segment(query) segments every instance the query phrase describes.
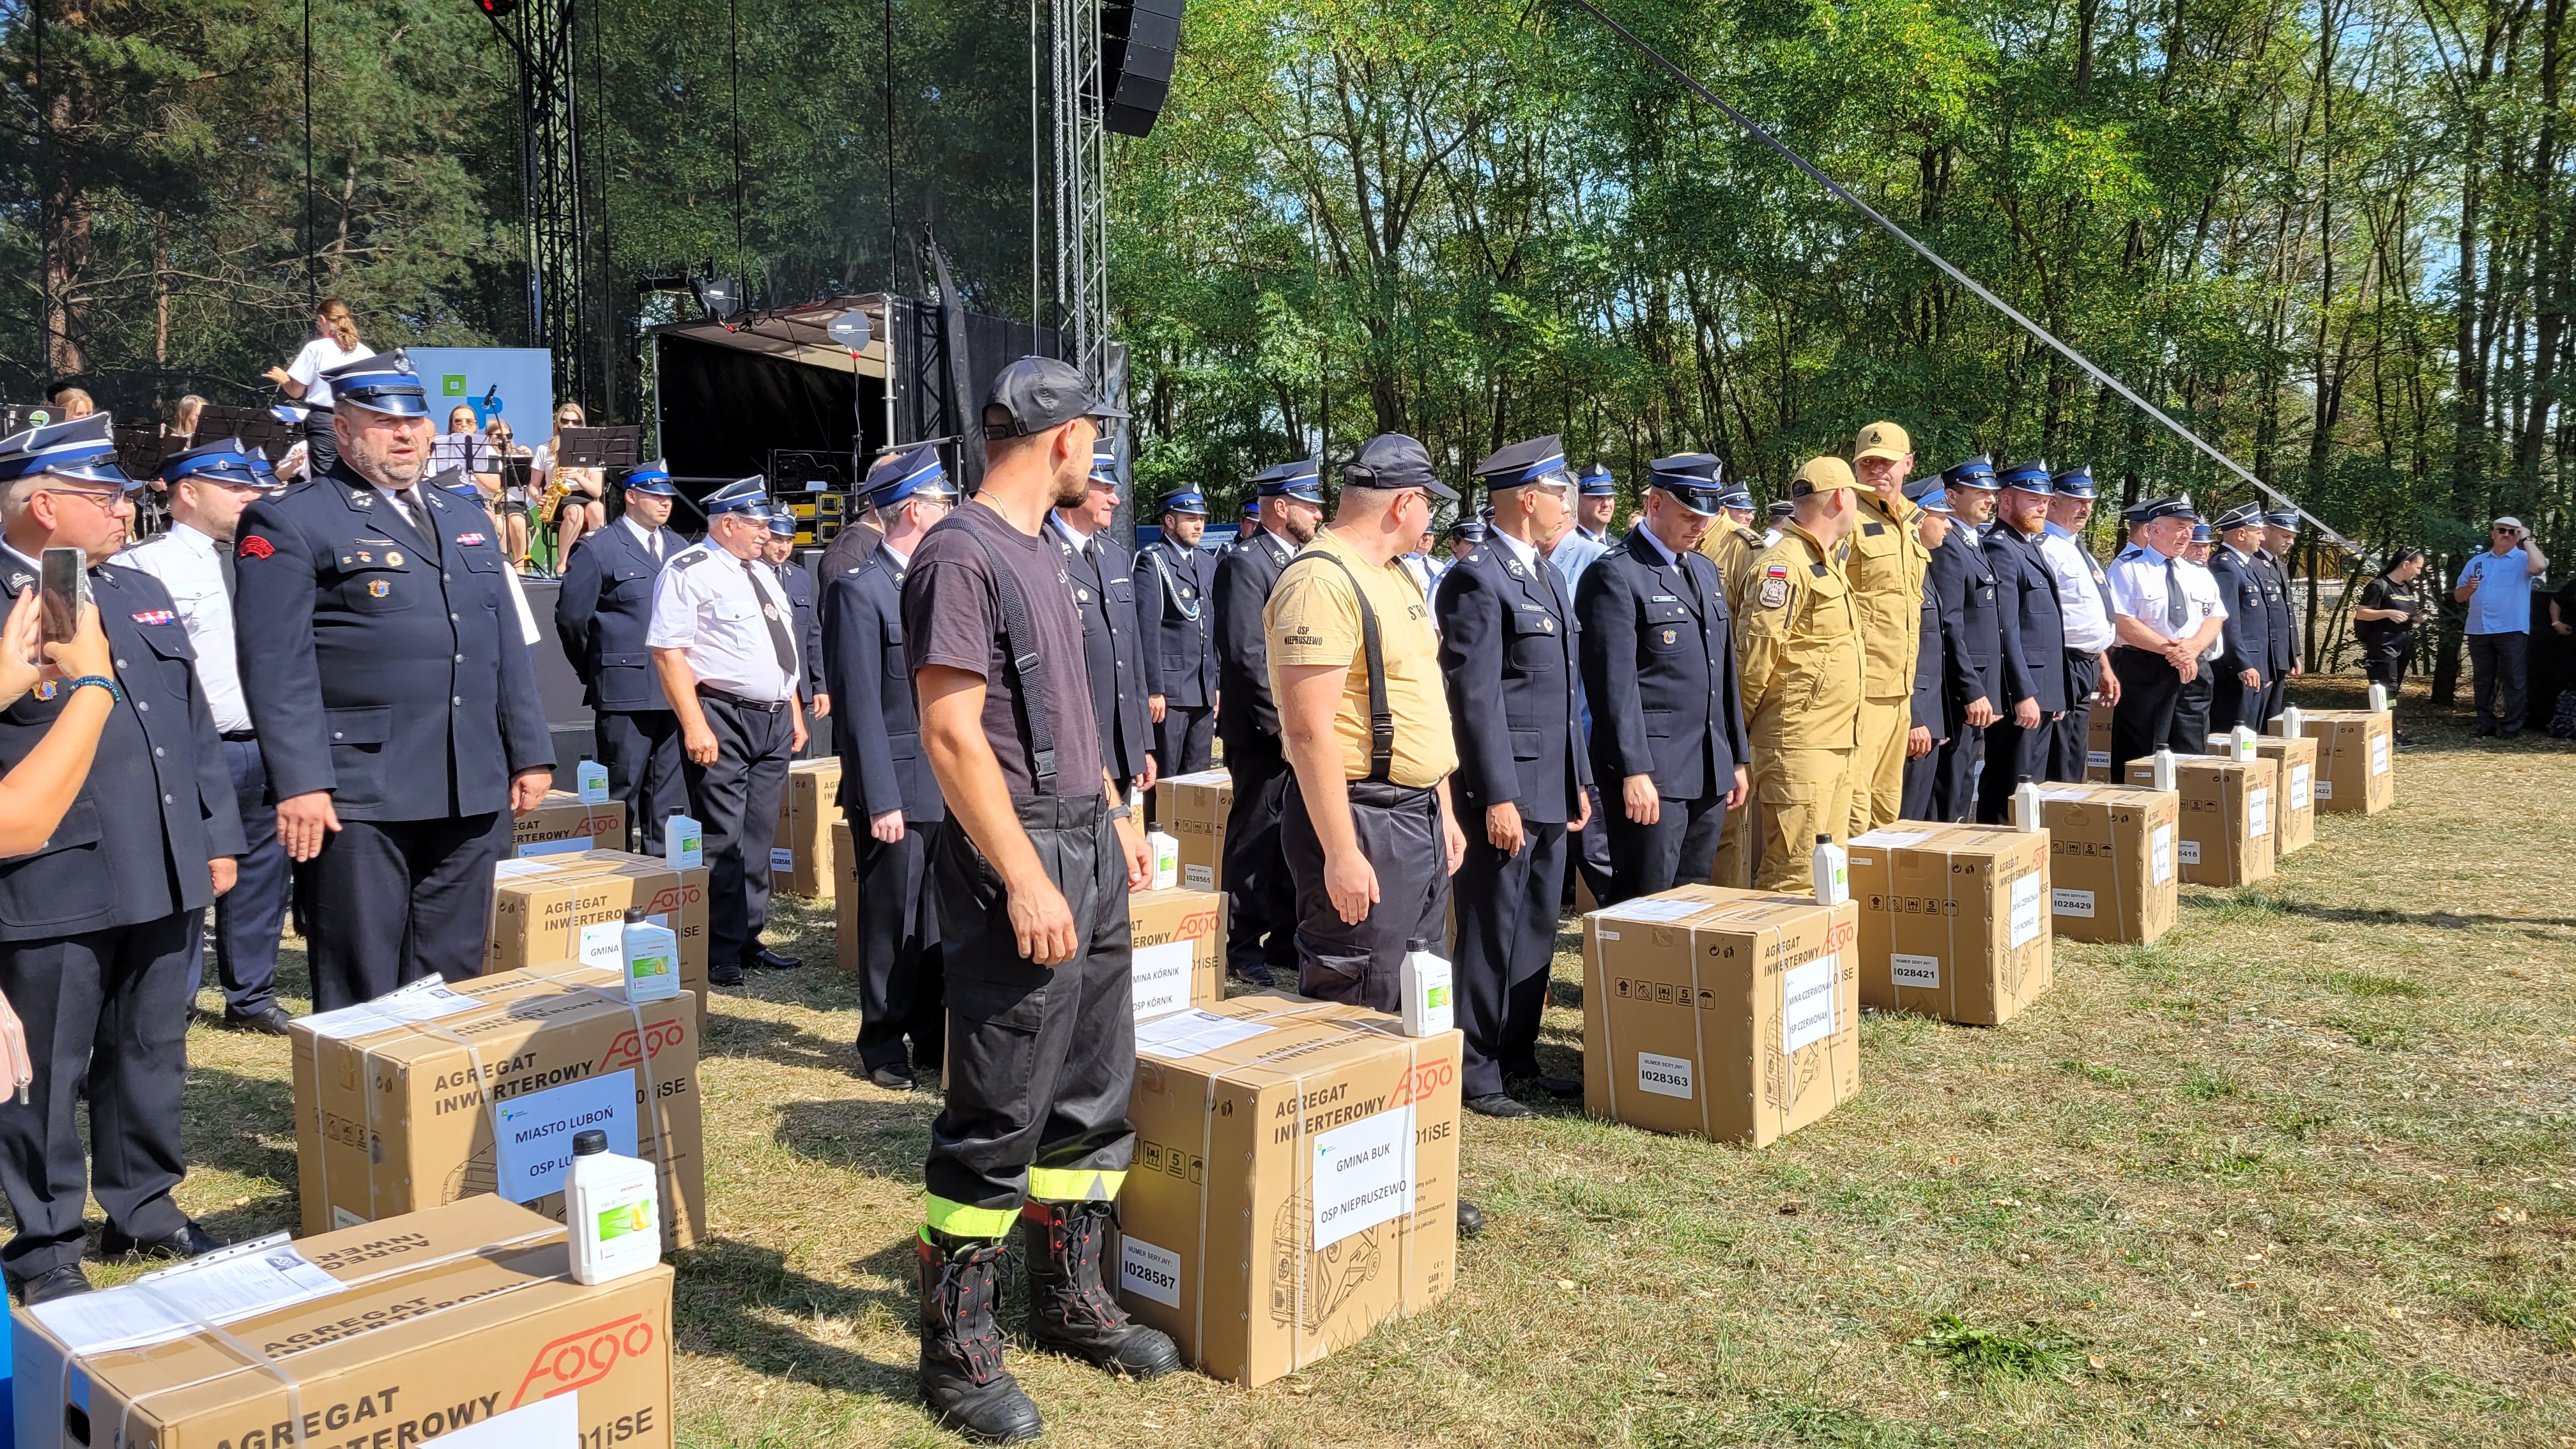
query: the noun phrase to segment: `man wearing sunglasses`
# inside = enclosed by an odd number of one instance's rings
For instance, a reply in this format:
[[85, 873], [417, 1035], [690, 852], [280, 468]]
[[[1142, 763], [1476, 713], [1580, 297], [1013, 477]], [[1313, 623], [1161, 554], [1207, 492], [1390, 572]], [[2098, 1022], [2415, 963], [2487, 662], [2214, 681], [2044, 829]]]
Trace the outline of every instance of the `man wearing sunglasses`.
[[2461, 569], [2452, 597], [2467, 606], [2466, 632], [2472, 661], [2478, 737], [2517, 737], [2525, 723], [2530, 607], [2530, 580], [2546, 573], [2550, 561], [2517, 518], [2506, 516], [2494, 520], [2489, 551], [2471, 558]]
[[[22, 1019], [34, 1073], [27, 1100], [0, 1099], [0, 1177], [19, 1232], [0, 1254], [10, 1286], [27, 1305], [86, 1291], [83, 1204], [93, 1192], [106, 1213], [101, 1256], [192, 1257], [219, 1246], [172, 1201], [185, 1167], [180, 1131], [188, 1005], [194, 993], [203, 910], [232, 886], [244, 845], [233, 785], [188, 633], [160, 581], [108, 561], [124, 545], [133, 484], [118, 467], [105, 413], [0, 440], [0, 587], [11, 600], [38, 582], [46, 549], [77, 549], [86, 557], [88, 587], [115, 662], [114, 674], [53, 682], [0, 712], [0, 772], [19, 766], [76, 692], [102, 688], [114, 702], [85, 783], [43, 849], [0, 863], [0, 987]], [[85, 1156], [75, 1109], [87, 1099], [92, 1151]]]

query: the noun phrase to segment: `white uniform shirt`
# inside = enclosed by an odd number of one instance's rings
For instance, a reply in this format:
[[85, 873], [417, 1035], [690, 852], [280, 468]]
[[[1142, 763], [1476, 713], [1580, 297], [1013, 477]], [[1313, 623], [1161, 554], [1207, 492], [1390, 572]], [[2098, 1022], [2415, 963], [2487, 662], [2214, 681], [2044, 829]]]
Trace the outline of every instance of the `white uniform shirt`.
[[197, 655], [195, 669], [217, 729], [224, 733], [247, 732], [253, 728], [239, 680], [232, 601], [224, 586], [215, 540], [186, 523], [174, 523], [166, 534], [115, 555], [114, 562], [151, 575], [164, 584]]
[[641, 525], [631, 513], [621, 517], [620, 522], [644, 548], [646, 552], [657, 560], [661, 561], [663, 544], [661, 531], [657, 529], [648, 529]]
[[[2137, 620], [2166, 640], [2188, 638], [2212, 618], [2223, 619], [2228, 615], [2215, 580], [2206, 568], [2178, 557], [2171, 559], [2143, 545], [2132, 545], [2121, 553], [2108, 570], [2108, 599], [2113, 613]], [[2183, 590], [2185, 619], [2179, 626], [2168, 619], [2168, 561], [2172, 566], [2171, 575]]]
[[2109, 649], [2115, 641], [2105, 590], [2106, 575], [2100, 565], [2085, 551], [2075, 534], [2052, 522], [2045, 526], [2039, 549], [2057, 583], [2066, 646], [2089, 654]]
[[[783, 702], [795, 696], [799, 679], [793, 607], [772, 571], [755, 560], [750, 568], [709, 539], [675, 554], [656, 579], [647, 648], [683, 650], [697, 682], [753, 702]], [[773, 621], [786, 636], [789, 664], [781, 668], [772, 630]]]

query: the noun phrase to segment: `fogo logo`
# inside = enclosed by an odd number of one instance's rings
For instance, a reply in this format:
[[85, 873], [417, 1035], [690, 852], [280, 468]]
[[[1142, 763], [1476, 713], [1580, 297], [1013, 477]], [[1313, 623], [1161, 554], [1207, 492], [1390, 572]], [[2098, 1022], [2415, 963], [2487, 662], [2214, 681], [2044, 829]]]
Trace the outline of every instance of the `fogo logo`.
[[[619, 1034], [601, 1060], [595, 1072], [601, 1074], [639, 1065], [643, 1059], [637, 1048], [637, 1031], [630, 1027]], [[685, 1039], [685, 1029], [681, 1022], [675, 1019], [647, 1024], [646, 1048], [656, 1058], [668, 1047], [676, 1045]]]
[[654, 1344], [653, 1326], [640, 1314], [552, 1340], [538, 1351], [510, 1405], [515, 1409], [533, 1397], [541, 1400], [583, 1388], [604, 1379], [623, 1358], [641, 1358]]
[[1440, 1088], [1456, 1081], [1456, 1061], [1444, 1058], [1438, 1061], [1422, 1064], [1407, 1071], [1400, 1077], [1387, 1103], [1388, 1107], [1399, 1107], [1426, 1100]]
[[694, 882], [660, 890], [645, 907], [648, 913], [662, 913], [675, 910], [683, 903], [697, 903], [704, 899], [704, 888]]

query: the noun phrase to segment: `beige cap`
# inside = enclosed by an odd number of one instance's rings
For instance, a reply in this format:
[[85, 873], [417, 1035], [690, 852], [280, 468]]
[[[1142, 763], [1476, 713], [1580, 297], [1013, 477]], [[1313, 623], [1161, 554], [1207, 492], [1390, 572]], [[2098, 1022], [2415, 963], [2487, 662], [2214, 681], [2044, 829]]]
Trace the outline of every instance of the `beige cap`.
[[1851, 467], [1838, 458], [1829, 455], [1810, 459], [1799, 469], [1788, 488], [1790, 497], [1795, 498], [1840, 489], [1846, 490], [1857, 488], [1856, 480]]
[[1883, 421], [1870, 424], [1859, 432], [1854, 447], [1854, 462], [1871, 458], [1902, 460], [1912, 453], [1909, 436], [1901, 426], [1892, 422]]
[[2492, 528], [2509, 528], [2518, 532], [2527, 532], [2520, 519], [2510, 516], [2502, 516], [2494, 520]]

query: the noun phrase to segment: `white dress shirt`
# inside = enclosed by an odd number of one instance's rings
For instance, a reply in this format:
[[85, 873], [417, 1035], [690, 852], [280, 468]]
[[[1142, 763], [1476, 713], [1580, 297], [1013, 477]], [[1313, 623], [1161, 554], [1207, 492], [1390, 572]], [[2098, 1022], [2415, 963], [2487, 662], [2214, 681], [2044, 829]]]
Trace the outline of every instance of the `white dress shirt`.
[[2046, 525], [2040, 541], [2040, 552], [2056, 580], [2067, 648], [2097, 654], [2110, 648], [2115, 641], [2105, 589], [2106, 576], [2073, 533], [2053, 522]]
[[165, 535], [120, 552], [112, 561], [151, 575], [164, 584], [197, 655], [195, 670], [217, 729], [226, 734], [250, 732], [252, 725], [239, 679], [232, 600], [225, 588], [216, 540], [187, 523], [174, 523]]
[[[2215, 581], [2207, 569], [2180, 557], [2170, 558], [2144, 545], [2133, 545], [2122, 552], [2108, 570], [2108, 599], [2113, 612], [2137, 620], [2163, 639], [2187, 639], [2209, 619], [2228, 616]], [[2168, 577], [2183, 590], [2185, 619], [2178, 626], [2169, 619]]]
[[657, 529], [648, 529], [639, 524], [632, 514], [621, 516], [620, 522], [644, 547], [647, 553], [659, 562], [662, 558], [662, 546], [661, 531]]
[[1497, 528], [1489, 528], [1486, 543], [1491, 546], [1501, 549], [1506, 559], [1519, 563], [1525, 572], [1533, 571], [1540, 565], [1541, 561], [1534, 547]]
[[[792, 604], [768, 567], [749, 567], [709, 539], [675, 554], [656, 578], [653, 608], [646, 641], [649, 648], [683, 650], [696, 681], [753, 703], [783, 702], [795, 696], [800, 678]], [[773, 621], [785, 632], [789, 663], [782, 669], [771, 629]]]

